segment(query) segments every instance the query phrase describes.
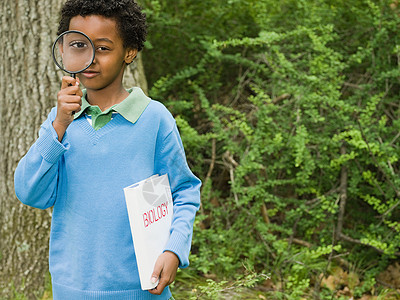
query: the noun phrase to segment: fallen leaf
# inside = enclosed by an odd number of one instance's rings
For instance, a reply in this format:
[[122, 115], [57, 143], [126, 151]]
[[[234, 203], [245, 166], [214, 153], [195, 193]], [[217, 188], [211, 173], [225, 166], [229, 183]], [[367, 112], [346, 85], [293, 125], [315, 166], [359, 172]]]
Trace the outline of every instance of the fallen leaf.
[[323, 278], [321, 282], [321, 286], [326, 287], [332, 291], [336, 290], [336, 286], [339, 282], [336, 280], [334, 276], [330, 275], [329, 274], [328, 278]]

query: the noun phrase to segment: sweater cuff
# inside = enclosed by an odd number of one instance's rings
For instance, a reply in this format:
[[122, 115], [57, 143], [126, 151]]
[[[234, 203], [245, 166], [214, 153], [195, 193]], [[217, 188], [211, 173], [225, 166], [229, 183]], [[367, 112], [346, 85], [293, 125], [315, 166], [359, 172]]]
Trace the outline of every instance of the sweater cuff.
[[191, 243], [191, 237], [184, 235], [179, 232], [173, 231], [170, 236], [169, 240], [164, 250], [164, 252], [166, 251], [170, 251], [174, 253], [178, 256], [179, 260], [179, 268], [183, 269], [189, 266], [189, 255]]
[[42, 155], [43, 159], [53, 164], [57, 162], [62, 155], [68, 150], [69, 144], [66, 140], [66, 134], [65, 134], [61, 144], [58, 140], [58, 136], [53, 126], [51, 124], [49, 127], [42, 131], [37, 141], [37, 148], [40, 154]]

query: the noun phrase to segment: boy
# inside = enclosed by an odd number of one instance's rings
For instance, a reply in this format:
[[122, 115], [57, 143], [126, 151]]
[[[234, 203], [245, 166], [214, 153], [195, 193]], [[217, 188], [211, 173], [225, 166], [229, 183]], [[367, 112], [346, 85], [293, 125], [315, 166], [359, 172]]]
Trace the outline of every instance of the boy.
[[[62, 8], [59, 34], [67, 30], [76, 30], [86, 33], [95, 44], [95, 58], [91, 66], [75, 79], [68, 76], [63, 77], [61, 89], [58, 94], [57, 108], [53, 108], [40, 130], [38, 139], [19, 163], [15, 173], [15, 188], [17, 197], [25, 204], [42, 209], [53, 207], [50, 247], [50, 270], [52, 277], [54, 299], [169, 299], [171, 295], [168, 285], [174, 280], [178, 266], [182, 268], [187, 267], [194, 219], [200, 200], [199, 190], [201, 183], [192, 173], [187, 165], [182, 144], [174, 119], [163, 105], [146, 97], [139, 88], [124, 90], [122, 82], [125, 66], [131, 62], [142, 48], [146, 34], [145, 16], [133, 0], [68, 0]], [[141, 290], [125, 201], [123, 188], [156, 174], [168, 173], [174, 204], [174, 218], [172, 222], [171, 235], [164, 252], [157, 260], [151, 281], [161, 280], [156, 288], [149, 291]], [[86, 88], [82, 91], [79, 87], [80, 83]]]

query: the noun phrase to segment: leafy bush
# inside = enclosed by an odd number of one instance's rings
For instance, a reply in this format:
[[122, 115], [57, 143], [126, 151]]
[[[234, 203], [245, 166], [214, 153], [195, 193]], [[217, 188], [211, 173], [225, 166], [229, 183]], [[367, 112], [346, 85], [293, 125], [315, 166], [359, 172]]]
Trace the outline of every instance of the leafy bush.
[[163, 99], [176, 116], [190, 164], [203, 181], [202, 206], [196, 222], [191, 262], [192, 268], [203, 274], [213, 274], [228, 278], [248, 267], [262, 273], [271, 273], [277, 298], [294, 299], [314, 293], [331, 298], [331, 292], [320, 284], [335, 264], [349, 268], [358, 264], [363, 282], [350, 293], [373, 293], [371, 280], [400, 254], [400, 212], [399, 141], [400, 135], [399, 82], [400, 46], [398, 34], [400, 9], [396, 1], [274, 1], [270, 0], [224, 1], [185, 1], [149, 0], [143, 1], [150, 19], [150, 49], [145, 51], [145, 63], [151, 86], [150, 95], [156, 99]]

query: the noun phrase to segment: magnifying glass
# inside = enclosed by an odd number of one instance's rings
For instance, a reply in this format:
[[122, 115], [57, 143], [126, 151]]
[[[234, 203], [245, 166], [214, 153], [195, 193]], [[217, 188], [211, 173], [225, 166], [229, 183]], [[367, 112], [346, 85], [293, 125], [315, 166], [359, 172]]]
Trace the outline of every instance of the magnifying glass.
[[74, 78], [76, 78], [76, 74], [84, 71], [93, 63], [95, 56], [95, 48], [93, 42], [87, 35], [82, 32], [73, 30], [69, 30], [59, 35], [53, 44], [52, 49], [52, 56], [55, 63], [59, 68], [68, 73]]

